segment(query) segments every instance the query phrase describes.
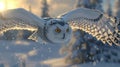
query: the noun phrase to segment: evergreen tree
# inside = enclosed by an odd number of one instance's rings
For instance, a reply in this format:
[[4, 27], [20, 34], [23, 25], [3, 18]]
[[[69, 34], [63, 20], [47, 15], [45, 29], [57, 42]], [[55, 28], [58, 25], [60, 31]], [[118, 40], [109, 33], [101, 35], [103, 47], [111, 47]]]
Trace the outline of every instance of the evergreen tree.
[[32, 12], [32, 7], [33, 6], [29, 5], [29, 11]]
[[100, 0], [77, 0], [76, 8], [83, 7], [91, 9], [95, 9], [99, 10], [103, 12], [102, 3], [104, 1]]
[[112, 16], [112, 7], [110, 1], [112, 0], [107, 0], [108, 4], [107, 2], [107, 9], [106, 14], [107, 12], [108, 16]]
[[76, 8], [82, 7], [89, 8], [90, 8], [90, 0], [77, 0]]
[[3, 65], [1, 62], [0, 67], [5, 67], [4, 64]]
[[103, 12], [102, 3], [104, 1], [100, 0], [90, 0], [91, 4], [91, 9], [95, 9], [99, 10]]
[[48, 11], [49, 11], [48, 7], [49, 9], [49, 5], [47, 4], [47, 0], [43, 0], [42, 3], [43, 7], [42, 8], [42, 13], [41, 17], [49, 17]]
[[115, 5], [115, 16], [119, 18], [120, 18], [120, 0], [116, 0]]

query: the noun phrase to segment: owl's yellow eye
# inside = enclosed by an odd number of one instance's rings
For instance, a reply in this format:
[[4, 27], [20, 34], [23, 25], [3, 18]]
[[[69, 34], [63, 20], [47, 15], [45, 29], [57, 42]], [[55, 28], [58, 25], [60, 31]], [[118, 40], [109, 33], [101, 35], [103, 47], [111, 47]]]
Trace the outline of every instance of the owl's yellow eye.
[[60, 33], [61, 31], [62, 30], [57, 27], [55, 30], [55, 32]]

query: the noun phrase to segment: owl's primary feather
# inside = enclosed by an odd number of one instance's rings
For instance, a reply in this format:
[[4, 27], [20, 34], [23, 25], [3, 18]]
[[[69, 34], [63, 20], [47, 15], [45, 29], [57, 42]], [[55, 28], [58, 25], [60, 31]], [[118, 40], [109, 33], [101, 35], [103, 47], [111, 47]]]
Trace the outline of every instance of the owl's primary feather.
[[[120, 32], [118, 28], [115, 27], [119, 25], [120, 25], [120, 21], [116, 20], [116, 21], [111, 20], [109, 17], [105, 16], [102, 12], [95, 10], [84, 8], [80, 8], [76, 9], [65, 14], [61, 16], [58, 17], [64, 20], [64, 21], [69, 23], [74, 30], [74, 28], [76, 29], [80, 29], [87, 32], [87, 33], [91, 34], [97, 38], [97, 39], [102, 41], [104, 43], [108, 43], [109, 45], [116, 44], [114, 45], [119, 45], [120, 47], [120, 34], [117, 32]], [[115, 23], [114, 25], [112, 24]]]

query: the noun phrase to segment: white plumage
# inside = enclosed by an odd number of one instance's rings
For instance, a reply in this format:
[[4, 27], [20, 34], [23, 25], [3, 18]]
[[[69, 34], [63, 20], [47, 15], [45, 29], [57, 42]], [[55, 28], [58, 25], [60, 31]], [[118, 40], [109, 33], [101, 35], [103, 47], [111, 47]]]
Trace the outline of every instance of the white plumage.
[[110, 18], [104, 15], [102, 12], [95, 10], [83, 8], [80, 8], [73, 10], [64, 14], [64, 15], [59, 16], [58, 18], [54, 19], [45, 20], [41, 18], [39, 18], [31, 13], [23, 9], [15, 9], [6, 11], [2, 13], [1, 12], [0, 27], [0, 33], [3, 33], [8, 30], [18, 29], [19, 30], [27, 30], [34, 31], [35, 36], [34, 35], [30, 36], [32, 40], [32, 36], [34, 38], [36, 35], [36, 37], [40, 37], [43, 40], [50, 43], [68, 43], [71, 38], [72, 34], [72, 32], [71, 28], [74, 29], [80, 29], [87, 32], [87, 33], [91, 34], [99, 40], [100, 40], [104, 43], [108, 43], [110, 45], [114, 44], [120, 46], [120, 34], [119, 29], [120, 21], [116, 18]]

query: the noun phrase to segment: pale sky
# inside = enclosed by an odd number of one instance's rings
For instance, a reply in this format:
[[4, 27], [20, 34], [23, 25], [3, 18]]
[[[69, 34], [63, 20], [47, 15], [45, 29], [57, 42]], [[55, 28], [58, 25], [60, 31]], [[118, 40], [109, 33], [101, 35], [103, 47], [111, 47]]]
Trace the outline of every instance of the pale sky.
[[[77, 0], [48, 0], [48, 4], [50, 5], [49, 9], [49, 13], [52, 17], [56, 17], [60, 14], [64, 13], [73, 9], [74, 9], [75, 5]], [[27, 11], [29, 7], [28, 7], [31, 3], [32, 7], [32, 12], [38, 16], [41, 16], [41, 6], [42, 8], [41, 1], [43, 0], [7, 0], [7, 8], [9, 9], [18, 8], [22, 7], [20, 8], [25, 8]], [[106, 6], [107, 0], [102, 0], [106, 2], [103, 3], [104, 6], [104, 9], [106, 9]], [[0, 2], [6, 3], [5, 2], [5, 0], [0, 0]], [[114, 4], [113, 1], [115, 0], [111, 0], [111, 4], [113, 5]]]

